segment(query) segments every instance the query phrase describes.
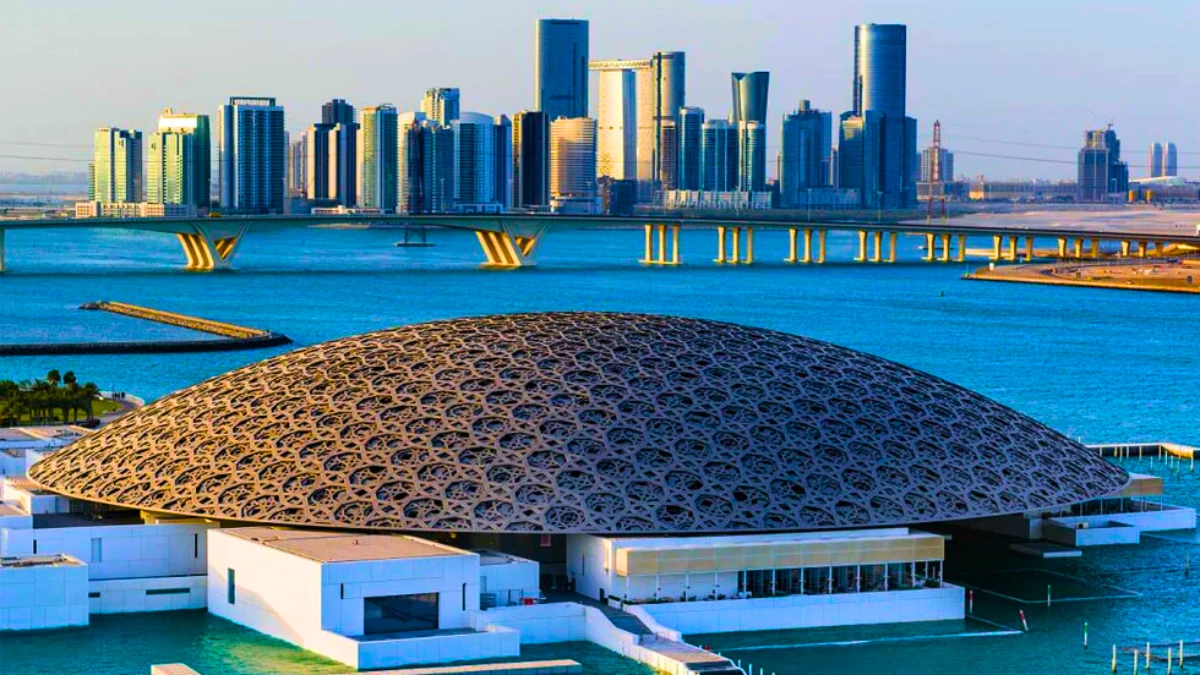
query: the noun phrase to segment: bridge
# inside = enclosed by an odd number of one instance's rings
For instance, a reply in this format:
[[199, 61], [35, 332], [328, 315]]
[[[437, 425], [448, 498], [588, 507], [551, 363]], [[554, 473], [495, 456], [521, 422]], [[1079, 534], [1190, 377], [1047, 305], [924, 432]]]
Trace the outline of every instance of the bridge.
[[924, 261], [945, 263], [966, 261], [970, 238], [990, 238], [989, 261], [1033, 260], [1035, 239], [1056, 238], [1058, 258], [1101, 258], [1101, 243], [1118, 242], [1122, 257], [1155, 255], [1162, 256], [1167, 249], [1200, 250], [1200, 212], [1130, 208], [1107, 211], [1061, 211], [973, 214], [954, 218], [899, 221], [860, 219], [783, 219], [769, 211], [749, 216], [740, 212], [728, 218], [643, 215], [629, 217], [544, 214], [449, 214], [429, 215], [375, 214], [233, 216], [185, 218], [0, 219], [0, 273], [5, 270], [5, 231], [37, 229], [124, 229], [165, 233], [178, 237], [189, 270], [205, 271], [230, 268], [245, 236], [250, 232], [321, 225], [386, 224], [436, 227], [472, 231], [477, 237], [486, 267], [511, 268], [534, 265], [541, 240], [554, 231], [590, 228], [644, 228], [645, 238], [640, 262], [653, 265], [679, 265], [681, 231], [691, 236], [715, 235], [715, 264], [752, 264], [755, 260], [755, 231], [769, 230], [788, 232], [787, 263], [825, 264], [828, 232], [849, 232], [857, 235], [857, 263], [895, 263], [898, 235], [924, 236]]

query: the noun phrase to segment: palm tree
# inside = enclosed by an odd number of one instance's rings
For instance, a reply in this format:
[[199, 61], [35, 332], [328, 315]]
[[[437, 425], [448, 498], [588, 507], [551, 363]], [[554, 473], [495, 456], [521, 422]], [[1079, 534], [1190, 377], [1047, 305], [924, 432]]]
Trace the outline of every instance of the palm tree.
[[81, 392], [85, 398], [87, 414], [89, 420], [93, 419], [93, 405], [95, 400], [99, 394], [98, 386], [95, 383], [89, 382], [82, 385]]
[[53, 386], [56, 387], [62, 382], [62, 378], [59, 371], [56, 369], [52, 369], [47, 373], [46, 380], [48, 382]]
[[73, 371], [66, 371], [62, 377], [63, 384], [69, 387], [73, 387], [77, 385], [77, 380], [76, 376]]

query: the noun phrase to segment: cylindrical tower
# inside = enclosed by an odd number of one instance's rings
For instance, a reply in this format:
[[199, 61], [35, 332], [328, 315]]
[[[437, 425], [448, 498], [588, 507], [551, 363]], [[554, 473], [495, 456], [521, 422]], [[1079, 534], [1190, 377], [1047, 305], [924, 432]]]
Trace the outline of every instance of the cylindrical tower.
[[898, 24], [862, 24], [855, 27], [854, 79], [853, 84], [854, 114], [859, 117], [867, 111], [872, 111], [902, 119], [906, 115], [905, 104], [906, 78], [906, 26]]

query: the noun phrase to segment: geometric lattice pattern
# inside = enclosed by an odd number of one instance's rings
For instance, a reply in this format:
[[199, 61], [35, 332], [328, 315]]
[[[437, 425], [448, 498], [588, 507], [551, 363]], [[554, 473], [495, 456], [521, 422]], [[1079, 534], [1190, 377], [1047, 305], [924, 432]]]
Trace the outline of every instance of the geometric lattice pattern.
[[324, 343], [263, 361], [177, 392], [70, 445], [34, 466], [31, 477], [48, 489], [83, 499], [151, 510], [266, 523], [408, 531], [658, 533], [801, 530], [953, 520], [1060, 506], [1115, 492], [1127, 484], [1128, 474], [1056, 431], [970, 391], [900, 365], [833, 345], [782, 333], [715, 322], [659, 316], [599, 313], [551, 313], [484, 317], [413, 325]]

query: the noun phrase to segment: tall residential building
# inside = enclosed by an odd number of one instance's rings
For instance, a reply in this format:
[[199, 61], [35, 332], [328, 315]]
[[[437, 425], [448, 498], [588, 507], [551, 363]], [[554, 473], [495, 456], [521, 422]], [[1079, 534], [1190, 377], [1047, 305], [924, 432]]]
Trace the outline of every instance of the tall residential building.
[[90, 200], [105, 203], [140, 202], [144, 200], [143, 145], [142, 132], [135, 130], [126, 130], [110, 127], [97, 129], [94, 135], [93, 159], [89, 168], [91, 179], [89, 189]]
[[1078, 199], [1082, 202], [1105, 202], [1110, 194], [1125, 193], [1128, 189], [1128, 165], [1120, 159], [1120, 142], [1110, 124], [1106, 129], [1085, 131], [1085, 143], [1078, 155]]
[[612, 177], [617, 180], [632, 179], [636, 177], [637, 159], [637, 107], [635, 71], [627, 68], [599, 71], [597, 177]]
[[935, 183], [949, 182], [953, 180], [954, 153], [944, 148], [927, 147], [921, 153], [920, 182]]
[[307, 182], [307, 139], [305, 134], [301, 134], [298, 138], [292, 138], [285, 132], [287, 146], [286, 189], [289, 196], [305, 194]]
[[703, 150], [701, 171], [703, 179], [701, 189], [708, 191], [737, 191], [739, 170], [738, 161], [739, 141], [737, 130], [726, 120], [717, 119], [706, 122], [702, 125], [702, 140]]
[[1148, 177], [1161, 177], [1164, 175], [1163, 171], [1164, 149], [1163, 144], [1159, 142], [1155, 142], [1151, 144], [1149, 160], [1148, 171]]
[[660, 127], [660, 179], [659, 183], [662, 190], [674, 190], [679, 189], [679, 125], [677, 119], [661, 120]]
[[705, 119], [705, 110], [697, 107], [683, 107], [679, 109], [677, 130], [678, 144], [678, 155], [676, 181], [677, 190], [700, 190], [703, 185], [702, 173], [703, 157], [703, 127]]
[[545, 112], [551, 121], [559, 117], [580, 118], [588, 116], [588, 93], [589, 25], [587, 20], [565, 19], [543, 19], [538, 21], [536, 31], [535, 84], [536, 110]]
[[504, 211], [512, 207], [513, 176], [513, 123], [506, 115], [500, 115], [494, 118], [493, 130], [494, 150], [494, 200]]
[[397, 212], [402, 213], [420, 213], [424, 211], [426, 192], [424, 182], [425, 163], [424, 159], [425, 141], [424, 137], [430, 124], [422, 112], [407, 112], [397, 115]]
[[456, 149], [457, 135], [451, 126], [443, 125], [428, 122], [418, 127], [420, 132], [422, 170], [421, 171], [421, 200], [418, 212], [427, 213], [447, 213], [454, 210], [456, 202], [456, 182], [457, 164]]
[[[769, 73], [761, 71], [747, 73], [733, 73], [731, 77], [732, 89], [732, 112], [731, 124], [739, 133], [739, 153], [743, 147], [761, 148], [751, 157], [739, 157], [738, 189], [758, 191], [765, 189], [766, 162], [765, 139], [757, 144], [753, 143], [755, 134], [765, 134], [769, 87]], [[758, 126], [742, 126], [751, 122]]]
[[362, 109], [361, 118], [361, 197], [360, 202], [364, 208], [379, 209], [384, 212], [393, 212], [397, 210], [398, 197], [399, 139], [398, 113], [394, 106], [383, 104]]
[[167, 107], [160, 116], [156, 133], [152, 134], [147, 149], [146, 201], [158, 204], [180, 204], [193, 205], [201, 209], [209, 207], [211, 199], [211, 142], [209, 117], [203, 114], [177, 113]]
[[332, 132], [330, 146], [329, 167], [331, 190], [330, 198], [345, 206], [355, 206], [358, 201], [358, 145], [359, 127], [355, 113], [355, 108], [342, 99], [334, 99], [323, 104], [321, 124], [327, 126]]
[[916, 142], [916, 121], [906, 116], [906, 25], [863, 24], [855, 27], [854, 73], [852, 83], [854, 109], [843, 115], [839, 139], [839, 187], [858, 189], [864, 206], [870, 208], [895, 208], [911, 206], [917, 199], [916, 185], [918, 169]]
[[437, 87], [427, 89], [421, 103], [421, 110], [430, 121], [442, 126], [448, 125], [453, 121], [459, 119], [460, 113], [460, 88], [443, 88]]
[[796, 110], [784, 116], [781, 128], [781, 145], [779, 153], [779, 165], [780, 207], [793, 207], [808, 203], [806, 191], [812, 188], [829, 187], [830, 166], [832, 147], [832, 113], [812, 108], [808, 100], [802, 100]]
[[1167, 142], [1165, 148], [1162, 173], [1163, 176], [1178, 176], [1177, 153], [1176, 145], [1172, 142]]
[[760, 122], [751, 120], [743, 120], [737, 124], [738, 148], [738, 190], [746, 192], [753, 191], [762, 191], [766, 189], [766, 125]]
[[519, 209], [548, 207], [550, 202], [549, 191], [550, 131], [548, 115], [540, 111], [523, 111], [514, 115], [512, 133], [513, 192], [510, 207]]
[[586, 209], [595, 209], [597, 184], [596, 177], [597, 128], [595, 119], [585, 118], [559, 118], [550, 123], [550, 191], [552, 200], [561, 203], [569, 201], [577, 203]]
[[454, 136], [454, 168], [453, 193], [455, 210], [470, 212], [482, 210], [495, 205], [496, 199], [494, 120], [491, 116], [470, 112], [466, 112], [450, 123]]
[[[662, 147], [664, 128], [673, 126], [668, 122], [675, 122], [678, 110], [686, 104], [686, 77], [685, 56], [684, 52], [667, 52], [659, 51], [648, 59], [596, 61], [589, 65], [590, 69], [601, 72], [601, 86], [610, 83], [601, 93], [602, 103], [607, 93], [620, 91], [623, 101], [625, 96], [624, 82], [611, 75], [606, 81], [605, 75], [614, 71], [631, 71], [634, 77], [635, 121], [635, 174], [638, 181], [639, 200], [648, 201], [661, 186], [664, 160]], [[628, 138], [628, 124], [622, 128]], [[606, 106], [607, 110], [615, 110], [614, 106]], [[619, 81], [622, 89], [616, 88]]]
[[217, 124], [218, 132], [220, 201], [223, 208], [244, 213], [282, 212], [284, 199], [286, 146], [284, 108], [278, 105], [273, 97], [231, 97], [228, 103], [219, 107]]

